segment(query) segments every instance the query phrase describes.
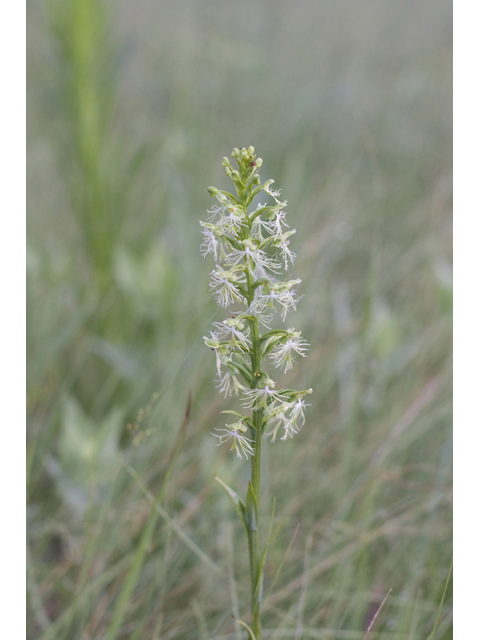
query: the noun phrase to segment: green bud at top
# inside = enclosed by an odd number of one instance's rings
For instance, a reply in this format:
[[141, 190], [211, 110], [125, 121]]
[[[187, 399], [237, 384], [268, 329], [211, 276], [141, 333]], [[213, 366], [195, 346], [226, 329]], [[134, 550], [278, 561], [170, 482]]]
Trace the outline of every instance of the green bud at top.
[[246, 160], [249, 159], [249, 155], [248, 151], [244, 148], [243, 148], [240, 153], [240, 157], [242, 160]]
[[228, 157], [223, 157], [222, 162], [222, 166], [225, 167], [230, 166], [230, 161]]
[[238, 148], [234, 148], [231, 155], [233, 156], [231, 157], [237, 158], [240, 154], [240, 152]]
[[263, 160], [262, 158], [258, 158], [257, 160], [256, 158], [256, 165], [259, 169], [263, 164]]
[[211, 186], [207, 188], [209, 194], [213, 197], [217, 196], [219, 192], [220, 191], [216, 188], [212, 186]]
[[248, 149], [248, 153], [251, 155], [249, 156], [253, 156], [255, 152], [255, 150], [253, 146], [249, 146]]

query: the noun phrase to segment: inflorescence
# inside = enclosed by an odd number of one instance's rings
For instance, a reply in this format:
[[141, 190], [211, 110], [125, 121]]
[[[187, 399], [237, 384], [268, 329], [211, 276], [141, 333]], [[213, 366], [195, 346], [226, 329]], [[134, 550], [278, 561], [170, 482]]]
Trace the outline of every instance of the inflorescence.
[[[289, 269], [296, 257], [290, 247], [290, 238], [296, 232], [287, 225], [285, 209], [287, 202], [281, 199], [280, 191], [272, 189], [273, 179], [261, 184], [259, 173], [263, 160], [255, 157], [254, 148], [233, 149], [232, 156], [237, 160], [238, 170], [233, 168], [229, 159], [225, 157], [222, 163], [226, 173], [234, 183], [236, 195], [213, 187], [209, 187], [209, 194], [219, 202], [208, 211], [210, 215], [205, 222], [200, 222], [204, 238], [201, 248], [202, 255], [212, 254], [216, 264], [210, 279], [210, 288], [217, 303], [223, 308], [236, 307], [223, 322], [214, 322], [210, 336], [204, 338], [206, 345], [215, 352], [219, 390], [226, 396], [241, 396], [243, 409], [253, 410], [253, 417], [231, 410], [220, 412], [235, 416], [236, 421], [218, 430], [219, 445], [231, 440], [231, 449], [238, 457], [254, 455], [255, 430], [259, 429], [274, 442], [280, 432], [280, 439], [285, 440], [297, 433], [305, 422], [306, 397], [312, 390], [276, 389], [276, 383], [261, 369], [263, 360], [268, 357], [273, 365], [284, 372], [291, 369], [298, 356], [305, 357], [309, 345], [294, 328], [286, 329], [271, 328], [276, 312], [284, 323], [289, 311], [296, 310], [298, 299], [295, 289], [301, 280], [281, 280], [281, 274]], [[261, 194], [267, 194], [275, 204], [251, 204]], [[260, 327], [264, 327], [267, 331], [260, 336]]]

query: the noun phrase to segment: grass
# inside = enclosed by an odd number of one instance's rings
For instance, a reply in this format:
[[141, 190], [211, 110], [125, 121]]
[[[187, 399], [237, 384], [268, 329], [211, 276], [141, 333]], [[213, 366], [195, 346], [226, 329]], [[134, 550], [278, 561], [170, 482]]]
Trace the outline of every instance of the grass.
[[[436, 626], [435, 640], [452, 638], [451, 587], [447, 588], [440, 618], [436, 621], [451, 563], [451, 327], [450, 6], [445, 2], [275, 2], [135, 3], [67, 0], [29, 5], [28, 292], [28, 638], [238, 640], [248, 634], [231, 616], [248, 623], [248, 566], [242, 532], [214, 473], [240, 492], [246, 485], [250, 469], [216, 446], [211, 434], [223, 404], [213, 385], [214, 365], [201, 340], [218, 312], [207, 291], [208, 264], [199, 256], [200, 220], [210, 200], [205, 187], [225, 184], [217, 163], [232, 147], [253, 144], [265, 161], [261, 177], [275, 176], [289, 198], [289, 217], [297, 232], [293, 244], [305, 299], [292, 320], [313, 347], [291, 383], [315, 388], [307, 424], [294, 441], [264, 447], [265, 489], [282, 526], [270, 550], [266, 565], [265, 638], [361, 639], [387, 592], [393, 589], [367, 637], [388, 640], [426, 639]], [[191, 392], [190, 424], [176, 455], [172, 457]]]

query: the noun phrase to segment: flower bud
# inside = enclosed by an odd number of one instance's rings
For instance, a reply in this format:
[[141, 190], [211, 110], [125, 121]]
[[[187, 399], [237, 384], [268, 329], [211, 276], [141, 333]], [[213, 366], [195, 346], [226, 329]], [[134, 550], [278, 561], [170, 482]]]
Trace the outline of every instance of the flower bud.
[[241, 160], [245, 160], [249, 159], [249, 154], [245, 148], [243, 148], [240, 153], [240, 158]]
[[227, 167], [230, 166], [230, 161], [228, 157], [223, 157], [222, 161], [222, 165], [223, 167]]
[[249, 146], [248, 148], [248, 152], [250, 156], [253, 156], [255, 152], [255, 150], [253, 146]]
[[225, 166], [225, 171], [226, 175], [230, 177], [232, 173], [232, 170], [230, 166]]
[[219, 191], [218, 189], [212, 186], [211, 186], [207, 188], [208, 192], [211, 196], [212, 197], [216, 197], [214, 196], [218, 195]]
[[262, 158], [258, 158], [257, 160], [256, 158], [256, 164], [259, 169], [263, 164], [263, 160]]
[[233, 156], [231, 157], [237, 158], [240, 154], [240, 152], [238, 148], [234, 148], [231, 155]]
[[255, 175], [252, 182], [253, 182], [254, 185], [259, 185], [261, 181], [260, 182], [260, 177], [259, 175]]

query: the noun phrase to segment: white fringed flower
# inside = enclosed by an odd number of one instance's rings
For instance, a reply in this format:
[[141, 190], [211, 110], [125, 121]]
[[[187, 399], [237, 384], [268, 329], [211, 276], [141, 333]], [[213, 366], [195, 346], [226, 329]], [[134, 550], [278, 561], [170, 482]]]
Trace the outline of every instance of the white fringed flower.
[[296, 258], [296, 254], [290, 250], [289, 246], [290, 242], [287, 240], [280, 242], [280, 246], [282, 258], [284, 262], [285, 269], [289, 269], [288, 268], [289, 261], [293, 267], [293, 265]]
[[216, 301], [219, 305], [225, 308], [234, 303], [242, 300], [243, 298], [237, 285], [244, 283], [238, 279], [233, 270], [228, 270], [226, 271], [217, 266], [210, 274], [211, 277], [209, 285], [211, 290], [213, 290], [213, 294]]
[[252, 312], [262, 315], [276, 309], [274, 303], [279, 303], [281, 309], [281, 318], [285, 322], [287, 312], [292, 308], [296, 311], [296, 304], [300, 298], [297, 298], [293, 289], [294, 286], [302, 281], [298, 279], [287, 282], [279, 282], [271, 283], [266, 287], [268, 292], [258, 296], [253, 302], [250, 308]]
[[278, 406], [276, 410], [274, 411], [269, 425], [272, 429], [264, 434], [267, 436], [271, 436], [271, 443], [274, 443], [278, 432], [281, 427], [287, 428], [289, 420], [285, 414], [285, 413], [290, 407], [290, 403], [283, 403], [282, 405]]
[[289, 262], [293, 265], [296, 258], [296, 254], [292, 252], [290, 248], [289, 249], [290, 242], [288, 239], [290, 236], [296, 233], [295, 229], [286, 232], [281, 234], [277, 237], [273, 243], [273, 246], [279, 248], [281, 252], [282, 259], [284, 263], [285, 270], [287, 270]]
[[304, 409], [308, 406], [303, 399], [300, 398], [290, 405], [291, 410], [287, 421], [284, 426], [285, 432], [281, 439], [285, 441], [288, 437], [292, 438], [294, 434], [296, 434], [305, 423]]
[[240, 318], [229, 318], [220, 323], [215, 321], [213, 324], [216, 328], [218, 337], [222, 340], [230, 339], [230, 347], [234, 349], [238, 348], [246, 352], [249, 348], [250, 340], [244, 332], [245, 328], [245, 324]]
[[281, 194], [281, 190], [279, 189], [273, 189], [271, 185], [275, 181], [271, 180], [266, 182], [264, 186], [264, 191], [274, 198], [277, 204], [282, 204], [280, 205], [285, 206], [287, 205], [287, 201], [280, 202], [279, 197]]
[[215, 352], [216, 360], [217, 376], [220, 377], [222, 376], [222, 372], [221, 367], [226, 364], [230, 359], [227, 350], [224, 346], [220, 344], [218, 333], [214, 331], [210, 331], [210, 338], [204, 336], [203, 338], [206, 345]]
[[305, 422], [304, 408], [308, 406], [302, 398], [298, 398], [297, 400], [289, 403], [284, 403], [278, 406], [272, 414], [272, 420], [270, 424], [271, 430], [265, 433], [266, 436], [271, 436], [271, 443], [275, 442], [279, 429], [283, 428], [284, 433], [280, 439], [284, 441], [298, 433]]
[[254, 455], [254, 449], [251, 445], [252, 440], [248, 438], [244, 435], [247, 429], [242, 423], [235, 423], [233, 424], [226, 424], [226, 429], [214, 429], [220, 433], [220, 435], [213, 433], [213, 435], [219, 439], [218, 447], [231, 439], [233, 440], [229, 451], [234, 451], [238, 458], [242, 458], [242, 452], [248, 460], [248, 455]]
[[204, 240], [200, 248], [202, 257], [206, 257], [209, 253], [213, 254], [214, 260], [217, 261], [218, 257], [218, 248], [220, 243], [211, 226], [206, 226], [204, 223], [202, 226], [202, 232], [204, 236]]
[[[272, 234], [272, 223], [266, 220], [263, 220], [261, 216], [258, 216], [253, 219], [251, 230], [251, 236], [258, 239], [258, 240], [263, 241], [262, 228], [268, 234]], [[266, 207], [266, 203], [265, 205], [259, 204], [257, 210], [261, 208]]]
[[303, 357], [306, 357], [305, 351], [308, 351], [309, 344], [304, 339], [300, 337], [301, 333], [299, 332], [295, 332], [294, 329], [289, 329], [288, 334], [289, 336], [284, 343], [278, 344], [274, 347], [270, 355], [271, 360], [277, 368], [281, 367], [284, 373], [292, 368], [295, 361], [292, 351], [295, 352]]
[[225, 260], [226, 264], [237, 265], [241, 260], [245, 260], [249, 268], [261, 268], [270, 271], [275, 272], [280, 270], [281, 266], [279, 262], [269, 256], [262, 250], [255, 246], [251, 239], [241, 241], [245, 249], [233, 249], [230, 254], [226, 256]]
[[262, 268], [266, 270], [274, 272], [279, 271], [281, 267], [280, 263], [267, 255], [264, 251], [257, 248], [255, 249], [251, 249], [247, 246], [244, 250], [234, 250], [226, 257], [225, 262], [228, 264], [236, 265], [243, 259], [257, 268]]
[[246, 399], [243, 405], [244, 407], [256, 410], [263, 408], [268, 414], [273, 415], [274, 407], [274, 402], [284, 402], [285, 396], [275, 390], [275, 382], [268, 378], [264, 383], [262, 387], [249, 390], [244, 393]]
[[216, 385], [220, 392], [224, 394], [224, 397], [229, 396], [239, 396], [240, 392], [244, 393], [247, 389], [238, 379], [236, 375], [232, 373], [228, 367], [226, 371], [222, 376], [218, 384]]
[[222, 204], [221, 206], [215, 206], [207, 211], [212, 215], [207, 219], [210, 221], [215, 221], [216, 225], [230, 232], [234, 232], [247, 223], [245, 217], [245, 215], [240, 207], [227, 202]]
[[273, 220], [268, 223], [271, 234], [277, 239], [281, 237], [283, 233], [283, 226], [289, 227], [285, 220], [286, 216], [286, 212], [279, 210], [281, 211], [275, 211]]

